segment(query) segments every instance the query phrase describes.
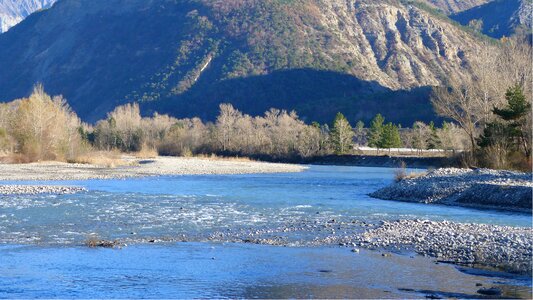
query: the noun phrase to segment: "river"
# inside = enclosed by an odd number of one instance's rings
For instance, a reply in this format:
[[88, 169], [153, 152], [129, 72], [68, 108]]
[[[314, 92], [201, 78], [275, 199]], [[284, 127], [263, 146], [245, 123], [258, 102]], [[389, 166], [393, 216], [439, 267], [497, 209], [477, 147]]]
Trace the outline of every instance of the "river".
[[[405, 252], [384, 258], [380, 252], [363, 250], [356, 254], [331, 242], [331, 236], [352, 234], [361, 229], [361, 222], [371, 224], [385, 220], [408, 219], [423, 219], [519, 226], [531, 226], [531, 215], [443, 206], [408, 203], [372, 199], [366, 195], [390, 183], [394, 178], [393, 169], [357, 167], [313, 166], [301, 173], [246, 175], [171, 176], [121, 180], [103, 180], [44, 182], [15, 182], [20, 185], [40, 183], [84, 186], [89, 192], [73, 195], [10, 196], [0, 199], [0, 298], [129, 298], [133, 297], [166, 298], [214, 297], [219, 298], [353, 298], [420, 297], [432, 295], [465, 297], [476, 293], [478, 283], [500, 286], [508, 296], [525, 296], [531, 292], [531, 278], [434, 263], [431, 259]], [[127, 245], [119, 249], [89, 249], [83, 245], [86, 239], [95, 238], [118, 240]], [[340, 225], [323, 227], [329, 222]]]

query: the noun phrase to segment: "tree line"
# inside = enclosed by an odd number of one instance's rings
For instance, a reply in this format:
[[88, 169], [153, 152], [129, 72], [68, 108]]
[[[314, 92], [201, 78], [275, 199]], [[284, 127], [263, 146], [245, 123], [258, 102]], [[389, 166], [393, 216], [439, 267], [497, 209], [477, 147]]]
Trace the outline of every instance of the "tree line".
[[217, 119], [213, 122], [205, 122], [199, 118], [177, 119], [167, 115], [154, 114], [150, 117], [143, 117], [136, 103], [120, 106], [108, 114], [106, 118], [93, 125], [83, 123], [71, 109], [63, 97], [47, 95], [41, 85], [37, 85], [29, 97], [0, 105], [0, 155], [24, 162], [47, 160], [75, 161], [76, 157], [95, 150], [134, 152], [149, 150], [162, 155], [187, 156], [201, 154], [216, 154], [246, 156], [279, 160], [295, 160], [334, 154], [340, 155], [356, 153], [357, 146], [369, 146], [377, 149], [410, 148], [418, 152], [428, 149], [439, 149], [451, 152], [466, 150], [463, 156], [465, 165], [498, 168], [513, 168], [531, 170], [531, 151], [532, 123], [531, 102], [532, 94], [531, 45], [513, 40], [503, 40], [501, 47], [486, 47], [480, 50], [479, 59], [471, 67], [474, 75], [472, 79], [455, 79], [451, 77], [446, 85], [434, 88], [431, 98], [435, 111], [447, 120], [439, 126], [433, 123], [416, 122], [409, 127], [388, 122], [378, 113], [367, 127], [362, 121], [351, 124], [342, 113], [338, 113], [330, 124], [305, 124], [296, 113], [271, 108], [261, 116], [250, 116], [236, 109], [231, 104], [222, 104]]
[[52, 97], [45, 93], [42, 85], [37, 85], [29, 97], [0, 105], [0, 152], [17, 156], [19, 160], [25, 162], [47, 160], [69, 161], [92, 150], [112, 151], [116, 150], [128, 153], [150, 150], [162, 155], [187, 156], [202, 154], [214, 154], [262, 157], [277, 160], [295, 160], [331, 154], [354, 154], [357, 146], [369, 146], [381, 149], [397, 148], [404, 146], [419, 149], [435, 149], [443, 147], [447, 149], [461, 149], [462, 145], [451, 138], [458, 136], [456, 125], [445, 123], [442, 128], [436, 128], [433, 124], [415, 123], [412, 128], [402, 128], [399, 124], [387, 123], [381, 115], [377, 115], [367, 129], [361, 120], [353, 127], [342, 113], [338, 113], [331, 124], [307, 124], [300, 120], [296, 112], [274, 109], [270, 109], [261, 116], [250, 116], [239, 111], [230, 104], [221, 104], [219, 114], [215, 122], [205, 122], [198, 118], [178, 119], [157, 113], [150, 117], [143, 117], [137, 103], [120, 106], [94, 125], [84, 124], [69, 107], [65, 99], [60, 96]]

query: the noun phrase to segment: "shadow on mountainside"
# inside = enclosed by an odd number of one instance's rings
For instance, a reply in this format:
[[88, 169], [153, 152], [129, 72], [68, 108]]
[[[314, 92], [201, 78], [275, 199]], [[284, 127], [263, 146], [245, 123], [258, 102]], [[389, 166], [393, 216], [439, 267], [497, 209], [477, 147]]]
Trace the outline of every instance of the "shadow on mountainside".
[[317, 121], [323, 123], [329, 123], [339, 111], [346, 115], [348, 119], [354, 123], [358, 120], [362, 120], [367, 123], [378, 113], [383, 114], [387, 120], [407, 126], [418, 120], [427, 122], [436, 119], [429, 100], [430, 87], [423, 87], [410, 90], [394, 91], [384, 87], [375, 82], [364, 81], [350, 75], [332, 71], [325, 71], [309, 69], [295, 69], [276, 71], [270, 74], [217, 81], [206, 74], [188, 91], [174, 98], [162, 101], [147, 103], [143, 105], [148, 114], [155, 111], [171, 114], [180, 117], [187, 117], [198, 116], [206, 120], [214, 120], [218, 112], [218, 104], [223, 103], [230, 103], [243, 112], [252, 115], [261, 115], [270, 108], [276, 108], [288, 110], [296, 110], [300, 117], [307, 122]]

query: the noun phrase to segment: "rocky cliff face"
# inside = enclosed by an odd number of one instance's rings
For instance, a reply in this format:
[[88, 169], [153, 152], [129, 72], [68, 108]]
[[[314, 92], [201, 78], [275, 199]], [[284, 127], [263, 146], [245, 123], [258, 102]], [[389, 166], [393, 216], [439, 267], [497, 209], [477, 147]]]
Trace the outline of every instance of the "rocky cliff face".
[[400, 89], [438, 85], [448, 76], [467, 76], [469, 72], [466, 67], [476, 51], [479, 47], [479, 41], [448, 22], [436, 18], [427, 12], [413, 5], [404, 5], [382, 2], [358, 0], [351, 3], [339, 0], [323, 0], [321, 4], [322, 8], [321, 22], [333, 36], [328, 47], [332, 53], [339, 53], [355, 66], [349, 71], [358, 77], [366, 80], [379, 82], [381, 85], [395, 89]]
[[56, 0], [0, 0], [0, 34], [6, 31], [20, 22], [32, 13], [38, 10], [47, 8], [52, 6]]
[[0, 37], [0, 99], [5, 101], [26, 95], [35, 82], [42, 82], [51, 93], [65, 95], [75, 110], [88, 121], [99, 118], [120, 103], [139, 101], [148, 109], [172, 113], [178, 116], [199, 116], [212, 119], [220, 102], [231, 102], [247, 113], [260, 113], [271, 107], [295, 109], [307, 120], [327, 121], [338, 111], [342, 111], [351, 119], [368, 119], [378, 112], [384, 113], [392, 120], [408, 124], [416, 120], [427, 120], [433, 117], [425, 87], [439, 84], [451, 76], [460, 78], [470, 76], [469, 65], [482, 45], [480, 41], [451, 22], [444, 16], [435, 14], [417, 2], [389, 0], [111, 0], [105, 1], [61, 0], [51, 8], [29, 19]]

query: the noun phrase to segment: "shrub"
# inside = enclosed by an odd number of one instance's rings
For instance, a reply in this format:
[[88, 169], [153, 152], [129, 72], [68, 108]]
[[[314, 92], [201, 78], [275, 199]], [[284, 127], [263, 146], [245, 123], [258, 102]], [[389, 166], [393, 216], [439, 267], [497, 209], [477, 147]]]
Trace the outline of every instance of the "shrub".
[[79, 118], [72, 112], [65, 99], [60, 96], [51, 97], [45, 93], [42, 85], [36, 85], [33, 91], [29, 98], [17, 100], [10, 104], [11, 116], [7, 130], [7, 134], [13, 139], [15, 152], [27, 157], [28, 161], [55, 160], [66, 160], [77, 155], [82, 147], [82, 141], [78, 129], [81, 125]]

